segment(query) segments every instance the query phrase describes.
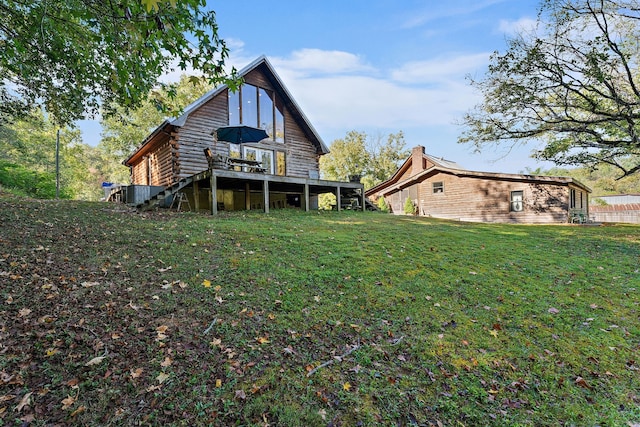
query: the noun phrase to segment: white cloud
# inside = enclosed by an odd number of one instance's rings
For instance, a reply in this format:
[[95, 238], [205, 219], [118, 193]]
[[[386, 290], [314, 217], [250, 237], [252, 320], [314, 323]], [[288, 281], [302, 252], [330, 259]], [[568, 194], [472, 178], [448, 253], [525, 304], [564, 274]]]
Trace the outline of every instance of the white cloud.
[[334, 50], [330, 51], [326, 51], [318, 49], [303, 49], [292, 52], [289, 58], [279, 58], [272, 61], [276, 68], [284, 68], [307, 74], [318, 74], [323, 75], [357, 73], [368, 73], [374, 70], [371, 66], [367, 65], [360, 56], [347, 52]]
[[436, 58], [431, 60], [409, 62], [392, 71], [391, 75], [394, 80], [400, 82], [418, 84], [422, 83], [427, 84], [438, 83], [459, 82], [466, 75], [486, 66], [489, 61], [490, 53], [480, 53], [476, 54]]
[[[336, 55], [335, 51], [305, 50], [294, 52], [290, 58], [273, 59], [274, 67], [303, 110], [318, 129], [323, 131], [336, 130], [391, 128], [398, 130], [421, 126], [449, 126], [478, 100], [472, 89], [464, 83], [463, 74], [486, 62], [486, 55], [453, 57], [440, 61], [429, 61], [409, 63], [394, 70], [377, 70], [367, 65], [362, 58], [352, 54]], [[311, 53], [310, 58], [304, 57], [303, 53]], [[459, 74], [451, 75], [453, 69]], [[343, 62], [335, 61], [342, 58]]]
[[514, 36], [522, 33], [526, 34], [535, 32], [537, 25], [537, 21], [534, 19], [525, 17], [514, 21], [504, 20], [500, 20], [498, 30], [499, 32], [504, 33], [510, 36]]
[[427, 7], [422, 10], [414, 10], [410, 11], [410, 15], [400, 27], [407, 29], [420, 27], [430, 22], [452, 17], [465, 16], [476, 14], [480, 11], [488, 7], [504, 2], [504, 0], [490, 0], [470, 2], [466, 1], [448, 0], [450, 1], [438, 3], [427, 2]]

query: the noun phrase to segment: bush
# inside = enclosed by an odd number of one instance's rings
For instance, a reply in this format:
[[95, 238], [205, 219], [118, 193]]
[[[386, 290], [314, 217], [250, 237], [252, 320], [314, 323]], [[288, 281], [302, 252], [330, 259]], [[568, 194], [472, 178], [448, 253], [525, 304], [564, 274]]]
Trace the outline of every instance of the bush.
[[[17, 194], [42, 199], [53, 199], [56, 195], [56, 184], [55, 173], [49, 172], [42, 172], [28, 168], [24, 166], [0, 160], [0, 184], [7, 190]], [[60, 198], [69, 198], [69, 195], [61, 191]]]
[[389, 212], [389, 207], [384, 197], [379, 197], [376, 203], [377, 206], [380, 211], [385, 212]]
[[407, 198], [404, 205], [404, 213], [408, 215], [414, 215], [415, 213], [415, 206], [413, 201], [409, 198]]

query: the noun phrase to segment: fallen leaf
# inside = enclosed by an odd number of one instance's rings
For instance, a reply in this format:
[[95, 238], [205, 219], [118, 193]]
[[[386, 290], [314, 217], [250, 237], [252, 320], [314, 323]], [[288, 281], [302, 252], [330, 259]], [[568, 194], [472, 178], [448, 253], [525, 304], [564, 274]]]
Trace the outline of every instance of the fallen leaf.
[[63, 399], [61, 403], [62, 403], [62, 409], [65, 410], [69, 409], [75, 402], [76, 400], [76, 398], [68, 395], [67, 398]]
[[14, 411], [19, 412], [21, 412], [24, 407], [30, 405], [31, 403], [31, 398], [32, 392], [28, 392], [30, 393], [25, 394], [18, 405], [14, 408]]
[[25, 317], [29, 315], [29, 314], [33, 311], [27, 308], [21, 308], [23, 309], [19, 310], [19, 317]]
[[158, 327], [157, 326], [156, 331], [159, 333], [163, 333], [167, 331], [168, 330], [168, 326], [164, 325], [162, 325]]
[[170, 374], [167, 374], [163, 372], [161, 372], [156, 378], [156, 379], [160, 385], [161, 384], [164, 383], [170, 376]]
[[130, 377], [134, 379], [140, 377], [143, 371], [143, 368], [138, 368], [134, 370], [132, 368], [130, 371]]
[[170, 357], [166, 357], [160, 365], [163, 367], [167, 367], [171, 365], [172, 363], [172, 359]]
[[315, 295], [317, 296], [314, 296], [314, 301], [316, 302], [320, 302], [320, 298], [321, 299], [319, 295]]
[[497, 338], [498, 336], [498, 331], [494, 329], [490, 330], [489, 332], [492, 336]]
[[221, 388], [222, 386], [222, 380], [220, 379], [216, 379], [215, 386], [217, 388]]
[[559, 310], [553, 307], [552, 307], [548, 309], [548, 312], [551, 314], [558, 314], [559, 312]]
[[74, 411], [69, 415], [72, 417], [74, 417], [79, 414], [85, 411], [86, 409], [86, 407], [84, 406], [80, 406]]
[[345, 382], [343, 385], [343, 390], [348, 391], [352, 388], [351, 384], [349, 382]]
[[85, 362], [85, 366], [92, 366], [100, 364], [106, 356], [100, 356], [92, 359], [86, 363]]
[[81, 285], [82, 287], [87, 288], [94, 287], [100, 285], [100, 283], [98, 282], [92, 282], [84, 281], [86, 282], [82, 282]]
[[582, 377], [578, 376], [575, 381], [575, 384], [581, 387], [588, 389], [592, 389], [592, 388]]
[[261, 344], [269, 343], [270, 341], [265, 337], [259, 337], [255, 339]]
[[204, 281], [203, 279], [202, 285], [206, 288], [212, 287], [211, 286], [211, 281], [206, 279]]
[[172, 269], [172, 266], [167, 266], [169, 267], [157, 269], [159, 270], [157, 271], [162, 273], [168, 271]]
[[235, 393], [235, 398], [238, 399], [245, 400], [246, 398], [246, 393], [242, 389], [240, 390], [236, 390]]

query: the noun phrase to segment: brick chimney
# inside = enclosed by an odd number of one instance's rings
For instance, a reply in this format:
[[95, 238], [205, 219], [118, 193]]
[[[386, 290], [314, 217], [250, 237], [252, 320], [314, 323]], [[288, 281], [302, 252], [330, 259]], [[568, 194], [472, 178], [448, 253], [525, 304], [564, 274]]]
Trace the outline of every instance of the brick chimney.
[[424, 159], [423, 155], [425, 154], [425, 147], [421, 146], [417, 146], [412, 149], [412, 163], [411, 176], [412, 176], [424, 170]]

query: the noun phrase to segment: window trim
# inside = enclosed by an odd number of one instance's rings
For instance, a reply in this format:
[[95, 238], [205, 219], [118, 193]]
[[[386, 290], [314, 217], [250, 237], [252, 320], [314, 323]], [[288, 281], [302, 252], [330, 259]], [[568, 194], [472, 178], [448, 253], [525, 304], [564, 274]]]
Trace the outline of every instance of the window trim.
[[435, 194], [444, 193], [445, 190], [444, 183], [443, 181], [438, 181], [436, 182], [432, 182], [432, 193]]
[[[510, 209], [509, 207], [510, 212], [524, 212], [524, 190], [515, 190], [510, 192]], [[519, 196], [519, 199], [516, 199], [515, 196]]]

